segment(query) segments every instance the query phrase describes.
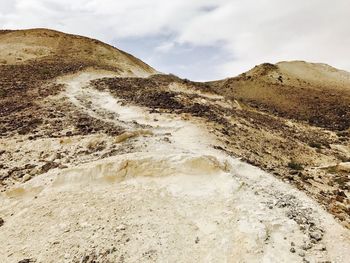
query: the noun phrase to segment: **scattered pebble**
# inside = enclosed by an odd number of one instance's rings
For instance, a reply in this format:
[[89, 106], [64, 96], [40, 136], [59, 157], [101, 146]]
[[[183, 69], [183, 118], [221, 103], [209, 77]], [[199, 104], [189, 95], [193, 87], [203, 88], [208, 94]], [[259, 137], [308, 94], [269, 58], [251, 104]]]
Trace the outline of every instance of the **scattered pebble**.
[[23, 176], [22, 181], [24, 182], [28, 181], [31, 177], [31, 175], [29, 174], [27, 174]]
[[126, 230], [126, 226], [122, 224], [116, 227], [116, 231], [121, 231]]
[[317, 241], [318, 241], [322, 240], [323, 234], [319, 231], [313, 231], [315, 232], [310, 232], [309, 234], [311, 238]]

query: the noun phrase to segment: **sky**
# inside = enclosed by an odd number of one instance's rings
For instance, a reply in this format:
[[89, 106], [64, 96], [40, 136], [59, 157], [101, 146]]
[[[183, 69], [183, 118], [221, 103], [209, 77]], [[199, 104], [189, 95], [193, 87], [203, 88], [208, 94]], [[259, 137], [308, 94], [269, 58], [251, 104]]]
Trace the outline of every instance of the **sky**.
[[171, 1], [161, 0], [0, 0], [0, 29], [49, 28], [99, 39], [134, 55], [161, 72], [170, 73], [193, 80], [212, 80], [234, 76], [248, 70], [258, 64], [266, 62], [274, 63], [289, 60], [301, 60], [326, 63], [338, 68], [350, 71], [350, 0], [344, 0], [221, 0], [176, 0]]

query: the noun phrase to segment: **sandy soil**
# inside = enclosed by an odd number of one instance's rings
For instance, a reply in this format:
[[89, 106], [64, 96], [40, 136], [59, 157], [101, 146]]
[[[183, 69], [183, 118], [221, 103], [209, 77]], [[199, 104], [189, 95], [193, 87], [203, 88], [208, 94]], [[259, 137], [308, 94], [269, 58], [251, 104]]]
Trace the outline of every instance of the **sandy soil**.
[[80, 165], [73, 165], [64, 169], [53, 169], [27, 182], [18, 184], [1, 195], [0, 202], [0, 211], [5, 223], [1, 226], [0, 247], [3, 262], [16, 262], [25, 259], [41, 262], [140, 262], [318, 262], [326, 261], [347, 262], [346, 256], [350, 253], [350, 233], [316, 203], [300, 191], [253, 166], [248, 165], [213, 147], [222, 144], [201, 118], [186, 119], [186, 115], [150, 113], [147, 108], [128, 105], [108, 92], [95, 89], [88, 85], [88, 81], [103, 75], [90, 73], [77, 74], [63, 80], [66, 86], [61, 95], [69, 99], [74, 106], [94, 118], [99, 118], [126, 129], [129, 134], [119, 139], [131, 142], [128, 147], [136, 150]]

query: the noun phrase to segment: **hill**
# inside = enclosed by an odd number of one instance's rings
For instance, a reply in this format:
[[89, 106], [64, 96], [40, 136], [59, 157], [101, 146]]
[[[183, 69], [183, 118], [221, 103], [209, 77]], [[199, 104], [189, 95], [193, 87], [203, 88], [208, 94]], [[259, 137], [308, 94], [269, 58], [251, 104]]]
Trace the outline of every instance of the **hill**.
[[0, 234], [0, 262], [223, 262], [325, 262], [330, 261], [347, 262], [350, 251], [350, 206], [349, 199], [350, 143], [348, 107], [348, 73], [324, 65], [301, 62], [287, 62], [261, 65], [237, 77], [208, 83], [200, 83], [160, 73], [131, 55], [96, 40], [45, 29], [0, 31]]
[[29, 64], [34, 61], [37, 63], [55, 63], [76, 64], [80, 63], [84, 66], [95, 66], [106, 69], [112, 69], [115, 71], [119, 71], [124, 74], [129, 74], [142, 75], [146, 76], [155, 73], [155, 70], [143, 62], [131, 55], [116, 48], [97, 40], [75, 35], [67, 34], [53, 30], [43, 29], [32, 29], [28, 30], [5, 30], [0, 32], [0, 52], [1, 59], [0, 64], [7, 65], [22, 65]]
[[240, 100], [255, 108], [275, 114], [282, 117], [304, 121], [312, 125], [320, 127], [328, 128], [332, 130], [347, 130], [350, 126], [350, 73], [345, 71], [339, 70], [325, 64], [321, 64], [309, 63], [301, 61], [294, 61], [292, 62], [280, 62], [275, 65], [271, 64], [264, 64], [257, 66], [251, 70], [236, 77], [211, 83], [215, 91], [228, 97]]

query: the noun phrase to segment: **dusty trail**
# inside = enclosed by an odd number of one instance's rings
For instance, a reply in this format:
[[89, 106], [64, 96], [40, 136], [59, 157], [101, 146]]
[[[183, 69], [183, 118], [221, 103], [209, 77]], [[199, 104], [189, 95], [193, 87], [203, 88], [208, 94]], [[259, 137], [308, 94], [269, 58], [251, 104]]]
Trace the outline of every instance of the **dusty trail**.
[[177, 116], [165, 114], [150, 114], [143, 108], [123, 104], [107, 92], [97, 91], [87, 85], [89, 80], [106, 76], [90, 72], [86, 72], [65, 78], [67, 88], [64, 94], [72, 103], [93, 117], [123, 126], [131, 132], [147, 128], [152, 136], [135, 138], [133, 143], [141, 147], [142, 151], [112, 157], [95, 162], [59, 171], [53, 171], [37, 177], [13, 190], [15, 198], [2, 195], [0, 201], [0, 211], [8, 220], [1, 229], [0, 246], [5, 262], [15, 262], [24, 258], [33, 258], [40, 262], [90, 262], [92, 257], [102, 262], [301, 262], [305, 261], [318, 262], [329, 260], [336, 262], [348, 262], [346, 256], [350, 254], [350, 236], [348, 231], [341, 226], [317, 204], [304, 194], [258, 169], [233, 158], [212, 147], [219, 144], [200, 120], [184, 120]]

